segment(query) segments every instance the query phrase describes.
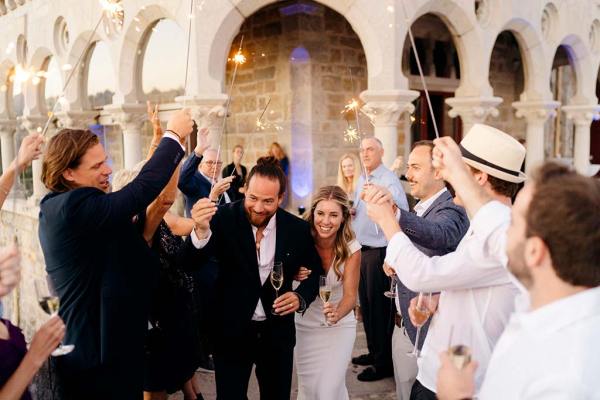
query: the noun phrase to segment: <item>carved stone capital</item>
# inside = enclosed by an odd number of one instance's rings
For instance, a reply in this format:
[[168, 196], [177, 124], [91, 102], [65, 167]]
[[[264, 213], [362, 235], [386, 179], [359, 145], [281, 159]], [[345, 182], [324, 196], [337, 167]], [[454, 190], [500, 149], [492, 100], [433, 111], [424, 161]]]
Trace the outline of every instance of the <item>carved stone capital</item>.
[[41, 132], [47, 121], [47, 117], [36, 115], [30, 115], [28, 116], [22, 116], [17, 118], [17, 120], [25, 129], [31, 133], [34, 132]]
[[596, 104], [591, 105], [575, 105], [565, 106], [561, 107], [561, 111], [565, 113], [567, 119], [571, 120], [577, 125], [589, 126], [591, 122], [600, 118], [600, 105]]
[[147, 110], [145, 105], [137, 104], [112, 104], [104, 107], [104, 110], [110, 113], [110, 123], [121, 126], [124, 134], [129, 133], [140, 133], [143, 124], [147, 119]]
[[556, 117], [558, 107], [559, 108], [561, 103], [557, 101], [531, 101], [529, 102], [513, 102], [512, 105], [516, 110], [516, 116], [519, 118], [525, 118], [528, 123], [538, 123], [543, 124], [550, 118]]
[[361, 110], [365, 115], [367, 115], [375, 127], [396, 126], [401, 115], [405, 112], [412, 113], [414, 110], [413, 100], [419, 96], [418, 91], [404, 90], [399, 90], [395, 91], [363, 91], [360, 96], [365, 103]]
[[60, 128], [81, 129], [85, 129], [94, 122], [94, 118], [98, 116], [100, 112], [90, 111], [62, 111], [55, 114], [58, 120], [58, 125]]
[[460, 116], [464, 123], [471, 125], [477, 123], [483, 123], [488, 116], [497, 117], [499, 113], [497, 106], [502, 102], [502, 98], [498, 97], [453, 97], [445, 100], [448, 105], [453, 108], [447, 113], [452, 119]]
[[181, 96], [174, 99], [183, 106], [182, 107], [190, 109], [193, 118], [201, 127], [205, 127], [212, 129], [219, 127], [225, 115], [225, 106], [227, 99], [227, 95], [216, 95], [212, 96]]
[[16, 119], [0, 119], [0, 135], [12, 135], [16, 129], [17, 125], [18, 124]]

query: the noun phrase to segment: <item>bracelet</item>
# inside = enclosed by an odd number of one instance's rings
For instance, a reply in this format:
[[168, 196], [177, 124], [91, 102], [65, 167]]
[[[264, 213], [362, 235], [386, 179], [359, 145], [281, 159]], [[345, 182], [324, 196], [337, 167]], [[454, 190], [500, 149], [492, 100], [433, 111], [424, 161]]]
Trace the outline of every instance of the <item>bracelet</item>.
[[4, 193], [5, 196], [8, 196], [9, 195], [9, 191], [4, 188], [5, 187], [0, 186], [0, 190], [3, 194]]
[[182, 137], [176, 132], [170, 129], [168, 129], [164, 132], [170, 132], [176, 136], [177, 136], [180, 142], [182, 141]]

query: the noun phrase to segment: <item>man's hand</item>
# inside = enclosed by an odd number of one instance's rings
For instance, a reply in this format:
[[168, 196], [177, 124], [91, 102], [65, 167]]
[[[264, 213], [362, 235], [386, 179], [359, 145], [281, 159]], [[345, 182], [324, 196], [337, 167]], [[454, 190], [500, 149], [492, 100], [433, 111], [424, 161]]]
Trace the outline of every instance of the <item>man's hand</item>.
[[30, 165], [33, 160], [38, 159], [42, 152], [42, 145], [44, 141], [44, 137], [38, 133], [33, 133], [24, 137], [21, 143], [18, 153], [18, 158], [17, 173], [20, 173], [26, 169]]
[[434, 148], [432, 154], [433, 161], [432, 162], [434, 168], [440, 171], [443, 179], [454, 185], [457, 176], [466, 174], [469, 175], [469, 172], [467, 166], [462, 159], [462, 155], [458, 144], [451, 138], [446, 136], [434, 140], [435, 147]]
[[294, 280], [299, 281], [299, 282], [304, 280], [308, 278], [312, 271], [312, 270], [309, 269], [305, 267], [301, 266], [298, 271], [296, 275], [294, 276]]
[[190, 109], [183, 109], [174, 113], [168, 122], [167, 126], [167, 130], [171, 131], [178, 135], [183, 143], [191, 133], [193, 129], [193, 121], [191, 117]]
[[370, 203], [378, 204], [393, 203], [393, 198], [391, 192], [385, 187], [373, 184], [365, 184], [361, 193], [361, 197], [365, 202]]
[[198, 129], [196, 140], [197, 138], [197, 143], [194, 149], [195, 155], [201, 158], [203, 154], [210, 146], [208, 135], [209, 135], [209, 129], [205, 127]]
[[452, 361], [446, 351], [440, 353], [440, 367], [438, 371], [436, 393], [438, 399], [443, 400], [460, 400], [473, 398], [475, 391], [474, 377], [476, 369], [478, 365], [476, 361], [472, 361], [462, 369], [458, 369]]
[[217, 202], [222, 194], [227, 191], [230, 187], [231, 186], [231, 182], [234, 180], [235, 176], [230, 176], [222, 179], [215, 184], [214, 185], [211, 190], [209, 197], [210, 197], [211, 201]]
[[[430, 316], [434, 314], [437, 310], [439, 302], [439, 294], [435, 295], [432, 295], [430, 300], [426, 300], [430, 297], [423, 295], [421, 301], [425, 303], [430, 312]], [[415, 315], [416, 305], [417, 307], [418, 295], [410, 300], [408, 311], [410, 320], [412, 324], [416, 327], [420, 325], [417, 321], [418, 319]]]
[[384, 261], [383, 267], [382, 265], [385, 274], [387, 275], [385, 276], [391, 277], [395, 275], [396, 275], [395, 271], [390, 265], [385, 262]]
[[288, 315], [295, 312], [300, 308], [300, 302], [298, 296], [295, 292], [286, 292], [277, 298], [273, 304], [274, 311], [280, 316]]
[[20, 281], [20, 255], [18, 249], [15, 244], [13, 244], [0, 250], [0, 297], [4, 296], [12, 290]]
[[59, 345], [65, 334], [66, 328], [64, 323], [58, 315], [53, 315], [34, 335], [30, 347], [25, 357], [29, 359], [36, 367], [40, 368], [49, 356], [57, 347]]
[[207, 237], [210, 226], [210, 221], [214, 215], [216, 213], [217, 209], [216, 205], [207, 198], [202, 198], [195, 203], [192, 208], [191, 212], [191, 216], [194, 221], [195, 226], [194, 227], [195, 232], [198, 239], [204, 239]]

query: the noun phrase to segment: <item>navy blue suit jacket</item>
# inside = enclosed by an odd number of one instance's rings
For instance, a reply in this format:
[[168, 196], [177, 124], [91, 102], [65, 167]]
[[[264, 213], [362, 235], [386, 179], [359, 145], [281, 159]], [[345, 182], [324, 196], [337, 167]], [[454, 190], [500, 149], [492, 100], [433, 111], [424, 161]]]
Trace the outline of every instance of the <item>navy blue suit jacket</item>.
[[[420, 217], [413, 213], [401, 209], [400, 223], [401, 229], [422, 252], [429, 256], [439, 256], [454, 251], [469, 227], [469, 221], [464, 209], [454, 203], [450, 192], [446, 191], [440, 195]], [[412, 342], [415, 343], [416, 330], [408, 317], [408, 307], [411, 299], [417, 295], [399, 282], [397, 287], [402, 315], [407, 317], [403, 319], [408, 334]], [[419, 347], [421, 347], [424, 340], [429, 322], [422, 329]]]
[[209, 196], [211, 189], [211, 183], [198, 171], [198, 167], [202, 160], [202, 156], [198, 157], [193, 151], [182, 166], [178, 182], [178, 188], [183, 193], [185, 202], [185, 212], [187, 217], [191, 217], [191, 208], [198, 200]]
[[[97, 367], [106, 367], [102, 379], [113, 378], [122, 384], [114, 385], [115, 398], [141, 398], [143, 382], [144, 341], [147, 328], [148, 297], [156, 281], [159, 267], [157, 258], [151, 253], [138, 228], [132, 222], [133, 216], [144, 213], [146, 208], [159, 194], [171, 177], [184, 154], [180, 143], [164, 137], [153, 155], [134, 180], [119, 191], [107, 194], [97, 188], [83, 187], [62, 193], [52, 192], [43, 198], [40, 205], [39, 224], [39, 237], [46, 264], [46, 270], [61, 302], [59, 314], [66, 324], [67, 330], [64, 342], [75, 345], [74, 352], [56, 359], [60, 370], [68, 377], [70, 372], [81, 372]], [[121, 379], [117, 374], [127, 371], [127, 379]]]

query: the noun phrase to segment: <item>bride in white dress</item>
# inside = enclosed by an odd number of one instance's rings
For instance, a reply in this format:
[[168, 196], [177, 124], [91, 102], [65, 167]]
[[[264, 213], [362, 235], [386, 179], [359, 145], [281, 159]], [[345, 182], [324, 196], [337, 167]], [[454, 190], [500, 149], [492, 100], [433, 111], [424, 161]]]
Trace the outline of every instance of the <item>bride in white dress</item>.
[[[356, 334], [356, 321], [353, 310], [356, 303], [359, 277], [360, 255], [360, 246], [350, 226], [351, 222], [349, 203], [346, 193], [339, 186], [328, 186], [320, 189], [314, 198], [307, 219], [311, 225], [313, 237], [329, 284], [332, 290], [329, 302], [324, 304], [319, 298], [314, 300], [304, 314], [295, 314], [297, 340], [295, 350], [295, 357], [298, 380], [298, 400], [346, 400], [348, 396], [345, 380], [346, 371], [350, 361]], [[295, 279], [301, 280], [306, 278], [311, 271], [303, 269]]]

